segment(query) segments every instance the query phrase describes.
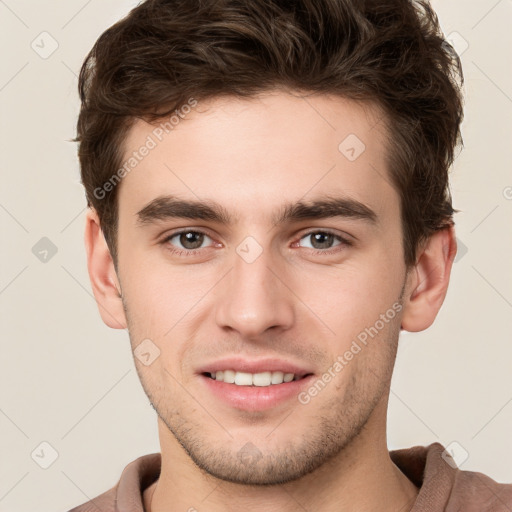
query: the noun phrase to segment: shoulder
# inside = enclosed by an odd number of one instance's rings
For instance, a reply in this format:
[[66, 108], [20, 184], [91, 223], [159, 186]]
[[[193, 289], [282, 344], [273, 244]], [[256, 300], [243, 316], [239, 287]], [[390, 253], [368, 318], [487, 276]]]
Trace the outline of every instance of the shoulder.
[[500, 483], [480, 472], [459, 469], [449, 449], [437, 441], [428, 446], [419, 446], [391, 451], [390, 456], [399, 469], [418, 487], [419, 491], [414, 510], [448, 510], [470, 512], [512, 512], [512, 483]]
[[116, 512], [116, 497], [118, 484], [116, 486], [107, 491], [93, 499], [74, 508], [69, 510], [68, 512]]
[[460, 507], [464, 506], [464, 510], [468, 512], [510, 512], [512, 509], [512, 483], [499, 483], [483, 473], [463, 470], [456, 471], [450, 503], [456, 507]]
[[143, 491], [156, 480], [159, 476], [161, 465], [161, 453], [154, 453], [152, 454], [144, 455], [131, 462], [125, 467], [117, 484], [107, 491], [93, 499], [86, 502], [68, 511], [69, 512], [116, 512], [119, 510], [143, 510]]

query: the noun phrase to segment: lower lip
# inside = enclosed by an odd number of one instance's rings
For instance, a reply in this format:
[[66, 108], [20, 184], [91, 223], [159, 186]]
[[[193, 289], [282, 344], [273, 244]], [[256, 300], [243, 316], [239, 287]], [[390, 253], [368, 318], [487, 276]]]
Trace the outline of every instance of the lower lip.
[[301, 391], [310, 384], [311, 379], [315, 376], [310, 375], [298, 380], [285, 383], [266, 386], [242, 386], [218, 381], [204, 375], [200, 375], [200, 377], [210, 392], [230, 406], [239, 409], [247, 411], [261, 411], [273, 408], [289, 400], [294, 399], [298, 401], [298, 396]]

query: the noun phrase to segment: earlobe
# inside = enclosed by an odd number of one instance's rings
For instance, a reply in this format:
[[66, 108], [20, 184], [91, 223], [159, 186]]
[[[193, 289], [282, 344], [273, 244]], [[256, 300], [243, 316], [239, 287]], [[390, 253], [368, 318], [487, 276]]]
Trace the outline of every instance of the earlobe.
[[415, 267], [409, 272], [404, 300], [404, 312], [402, 318], [402, 328], [407, 331], [418, 332], [427, 329], [434, 321], [444, 301], [448, 288], [451, 270], [457, 249], [454, 227], [452, 226], [435, 232], [428, 240], [421, 249]]
[[122, 329], [126, 328], [126, 320], [121, 297], [121, 289], [109, 249], [100, 226], [99, 218], [96, 211], [92, 207], [87, 210], [84, 239], [86, 250], [88, 271], [93, 291], [94, 296], [98, 305], [100, 314], [105, 324], [114, 329]]

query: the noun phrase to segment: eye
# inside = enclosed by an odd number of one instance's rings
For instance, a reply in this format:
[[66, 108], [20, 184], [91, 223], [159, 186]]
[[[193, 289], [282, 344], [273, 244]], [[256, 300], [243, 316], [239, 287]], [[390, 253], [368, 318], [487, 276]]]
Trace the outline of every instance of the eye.
[[201, 248], [206, 239], [212, 240], [209, 236], [204, 233], [199, 231], [185, 230], [170, 235], [163, 240], [162, 243], [171, 245], [176, 247], [176, 252], [181, 252], [192, 251]]
[[[317, 250], [321, 252], [327, 252], [326, 250], [336, 247], [345, 245], [346, 246], [350, 246], [351, 242], [340, 236], [330, 232], [326, 231], [314, 231], [308, 233], [300, 239], [299, 244], [302, 247], [306, 247]], [[301, 242], [304, 240], [309, 240], [309, 244], [303, 245]]]

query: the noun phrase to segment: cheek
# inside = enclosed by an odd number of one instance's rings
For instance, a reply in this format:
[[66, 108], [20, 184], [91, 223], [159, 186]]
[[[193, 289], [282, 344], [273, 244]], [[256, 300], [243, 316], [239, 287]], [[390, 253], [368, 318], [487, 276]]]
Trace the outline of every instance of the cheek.
[[212, 286], [218, 279], [218, 273], [206, 268], [200, 272], [193, 265], [187, 266], [183, 265], [179, 266], [166, 262], [163, 257], [151, 259], [134, 251], [129, 258], [125, 258], [120, 269], [123, 292], [130, 324], [130, 332], [134, 337], [133, 342], [147, 338], [159, 340], [167, 352], [176, 345], [170, 342], [184, 336], [183, 331], [187, 329], [195, 314], [201, 311], [202, 300]]
[[307, 307], [308, 315], [320, 326], [329, 327], [326, 332], [334, 337], [337, 343], [349, 344], [359, 333], [372, 326], [380, 319], [380, 315], [384, 314], [390, 323], [396, 315], [397, 301], [401, 290], [403, 270], [397, 262], [396, 258], [392, 258], [383, 251], [376, 250], [366, 254], [364, 258], [356, 259], [337, 266], [312, 268], [309, 272], [303, 269], [295, 283], [297, 295]]

